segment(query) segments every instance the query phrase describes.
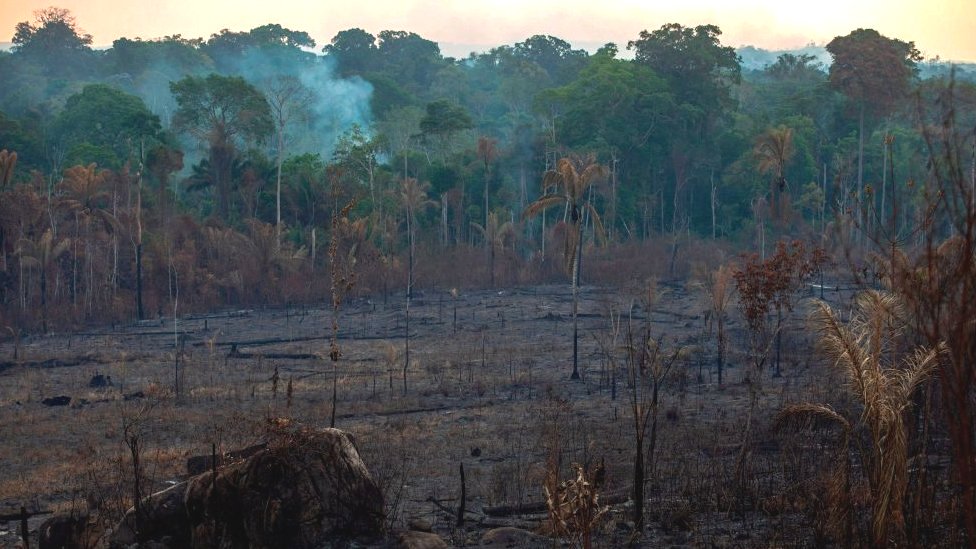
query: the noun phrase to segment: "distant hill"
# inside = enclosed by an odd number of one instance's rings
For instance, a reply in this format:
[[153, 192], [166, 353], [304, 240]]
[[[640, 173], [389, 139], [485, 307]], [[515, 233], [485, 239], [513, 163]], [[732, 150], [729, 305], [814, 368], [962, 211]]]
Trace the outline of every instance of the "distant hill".
[[[827, 70], [832, 62], [832, 57], [824, 47], [811, 44], [802, 48], [783, 50], [767, 50], [751, 46], [744, 46], [736, 50], [741, 59], [741, 64], [744, 71], [763, 70], [768, 66], [774, 64], [779, 56], [786, 53], [797, 55], [811, 55], [823, 66], [823, 70]], [[925, 60], [919, 63], [919, 76], [923, 79], [946, 76], [955, 65], [957, 80], [967, 81], [976, 83], [976, 63], [955, 63], [934, 58], [930, 60]]]
[[814, 57], [816, 61], [822, 64], [825, 71], [832, 61], [832, 57], [823, 46], [817, 46], [812, 44], [802, 48], [783, 50], [767, 50], [751, 46], [747, 46], [741, 47], [736, 50], [741, 59], [741, 63], [743, 70], [763, 70], [768, 66], [774, 64], [779, 56], [787, 53], [795, 55], [809, 55]]

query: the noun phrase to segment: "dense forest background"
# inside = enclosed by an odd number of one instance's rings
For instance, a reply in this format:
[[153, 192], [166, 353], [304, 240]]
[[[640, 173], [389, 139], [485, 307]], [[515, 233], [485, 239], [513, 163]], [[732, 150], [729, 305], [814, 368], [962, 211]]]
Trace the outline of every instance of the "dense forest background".
[[[680, 276], [718, 250], [767, 252], [780, 237], [804, 239], [825, 247], [868, 245], [873, 234], [907, 242], [921, 219], [931, 165], [924, 137], [925, 110], [949, 85], [954, 87], [956, 126], [976, 139], [976, 72], [921, 58], [913, 43], [861, 28], [829, 42], [827, 64], [811, 53], [785, 53], [767, 61], [761, 51], [723, 46], [719, 27], [670, 24], [589, 54], [556, 37], [539, 35], [462, 59], [443, 57], [436, 43], [408, 31], [345, 29], [323, 47], [306, 33], [270, 24], [245, 32], [221, 31], [206, 39], [172, 36], [151, 40], [123, 38], [98, 51], [68, 11], [51, 8], [16, 26], [12, 51], [0, 53], [0, 324], [12, 331], [166, 315], [216, 307], [299, 303], [323, 298], [330, 293], [330, 258], [354, 273], [353, 292], [378, 297], [404, 287], [415, 262], [417, 286], [443, 288], [566, 280], [562, 249], [573, 233], [566, 223], [581, 222], [588, 256], [607, 278], [637, 276], [639, 263], [668, 276]], [[590, 164], [602, 166], [599, 181], [564, 206], [526, 219], [523, 212], [542, 197], [564, 198], [566, 189], [542, 186], [562, 158], [570, 158], [582, 175]]]

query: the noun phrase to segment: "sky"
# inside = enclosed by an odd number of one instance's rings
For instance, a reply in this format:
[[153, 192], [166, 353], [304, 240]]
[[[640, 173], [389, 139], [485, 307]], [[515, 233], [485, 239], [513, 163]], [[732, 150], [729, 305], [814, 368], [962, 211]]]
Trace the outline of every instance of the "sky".
[[440, 44], [443, 54], [462, 58], [472, 51], [483, 51], [502, 44], [513, 44], [535, 34], [549, 34], [591, 51], [610, 41], [623, 48], [643, 30], [654, 30], [672, 21], [687, 26], [712, 23], [722, 28], [722, 44], [738, 47], [749, 45], [771, 50], [796, 48], [811, 44], [822, 45], [857, 28], [873, 28], [890, 37], [914, 42], [928, 60], [938, 55], [943, 60], [976, 62], [976, 0], [820, 0], [803, 4], [778, 0], [498, 0], [494, 1], [450, 0], [273, 0], [59, 0], [0, 0], [0, 42], [9, 42], [17, 22], [33, 20], [33, 11], [53, 5], [71, 10], [80, 29], [92, 35], [96, 46], [107, 46], [118, 37], [151, 39], [176, 34], [189, 38], [206, 37], [224, 28], [241, 32], [270, 22], [309, 33], [322, 48], [340, 30], [358, 27], [376, 35], [381, 30], [409, 30]]

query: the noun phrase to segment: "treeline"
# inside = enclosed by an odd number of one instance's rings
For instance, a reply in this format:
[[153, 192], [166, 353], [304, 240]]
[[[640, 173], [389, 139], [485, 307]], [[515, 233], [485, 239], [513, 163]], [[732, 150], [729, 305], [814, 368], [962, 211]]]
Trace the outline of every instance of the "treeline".
[[[590, 55], [553, 36], [536, 36], [462, 59], [443, 57], [436, 43], [407, 31], [344, 30], [321, 49], [306, 33], [268, 24], [245, 32], [222, 31], [205, 40], [173, 36], [151, 40], [120, 38], [107, 50], [96, 50], [67, 10], [51, 8], [16, 26], [12, 52], [0, 52], [0, 175], [0, 324], [28, 329], [46, 328], [48, 321], [131, 318], [227, 305], [294, 302], [321, 298], [328, 292], [327, 252], [337, 226], [349, 261], [355, 250], [359, 292], [380, 294], [406, 285], [407, 248], [418, 250], [419, 283], [495, 284], [523, 282], [554, 276], [552, 265], [576, 213], [567, 208], [522, 221], [524, 210], [547, 191], [541, 184], [562, 158], [591, 156], [603, 169], [600, 183], [587, 188], [584, 230], [618, 246], [667, 241], [673, 258], [687, 239], [716, 239], [761, 252], [782, 236], [819, 239], [838, 226], [905, 233], [918, 221], [930, 167], [916, 107], [951, 84], [948, 78], [919, 79], [915, 45], [861, 28], [829, 43], [834, 63], [825, 67], [809, 56], [785, 54], [761, 71], [743, 71], [734, 49], [721, 44], [719, 27], [669, 25], [635, 36], [625, 57], [614, 43]], [[959, 127], [973, 127], [976, 86], [955, 81]], [[351, 203], [347, 221], [333, 224], [333, 217]]]

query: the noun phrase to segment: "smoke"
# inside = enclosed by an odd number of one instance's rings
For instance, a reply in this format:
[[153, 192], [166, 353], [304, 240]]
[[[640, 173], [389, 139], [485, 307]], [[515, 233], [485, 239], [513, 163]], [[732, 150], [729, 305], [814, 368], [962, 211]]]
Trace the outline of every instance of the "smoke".
[[337, 76], [332, 59], [296, 49], [279, 46], [272, 46], [267, 48], [253, 47], [245, 49], [241, 54], [213, 60], [225, 75], [242, 77], [257, 88], [266, 93], [284, 78], [295, 77], [304, 87], [303, 92], [309, 100], [298, 109], [306, 112], [296, 113], [286, 130], [289, 143], [288, 154], [319, 153], [325, 158], [331, 157], [339, 137], [355, 125], [368, 129], [372, 120], [370, 104], [373, 89], [371, 84], [359, 77], [341, 78]]
[[314, 113], [313, 132], [323, 141], [321, 150], [326, 158], [332, 156], [337, 139], [355, 125], [365, 129], [370, 127], [371, 121], [370, 101], [373, 89], [370, 83], [357, 76], [345, 79], [335, 77], [332, 59], [318, 58], [313, 66], [314, 70], [304, 71], [300, 76], [302, 83], [315, 94], [311, 107]]

